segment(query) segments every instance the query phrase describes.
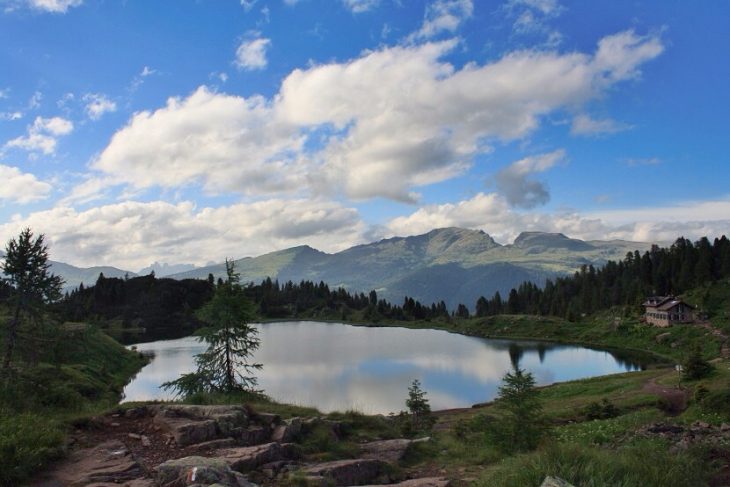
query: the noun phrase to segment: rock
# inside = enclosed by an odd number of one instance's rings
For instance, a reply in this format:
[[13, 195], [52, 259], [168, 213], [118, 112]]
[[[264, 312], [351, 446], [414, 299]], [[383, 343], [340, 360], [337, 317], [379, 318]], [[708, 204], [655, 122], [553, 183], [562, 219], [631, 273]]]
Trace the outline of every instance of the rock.
[[149, 447], [151, 446], [151, 442], [149, 438], [147, 436], [143, 435], [142, 435], [140, 439], [143, 447]]
[[372, 485], [363, 487], [450, 487], [450, 481], [444, 478], [432, 477], [427, 478], [421, 478], [406, 480], [398, 483], [388, 484], [381, 484], [378, 486]]
[[79, 450], [72, 453], [53, 473], [53, 477], [59, 481], [61, 485], [73, 486], [97, 483], [121, 483], [134, 480], [144, 476], [144, 471], [140, 465], [129, 452], [123, 443], [117, 440], [112, 440], [98, 445], [93, 448]]
[[149, 410], [145, 407], [137, 407], [135, 408], [131, 408], [125, 411], [124, 416], [129, 419], [135, 419], [147, 416]]
[[557, 477], [547, 476], [544, 480], [540, 487], [574, 487], [573, 485], [566, 481], [562, 479]]
[[269, 413], [258, 413], [253, 417], [256, 421], [262, 424], [271, 426], [277, 424], [281, 422], [280, 416], [275, 414]]
[[141, 439], [141, 435], [134, 433], [129, 433], [128, 436], [129, 438], [134, 439], [140, 440]]
[[220, 449], [234, 447], [237, 441], [232, 438], [224, 438], [220, 439], [212, 440], [197, 444], [193, 447], [197, 450], [202, 451], [207, 451], [216, 450]]
[[728, 423], [722, 423], [721, 427], [720, 428], [722, 432], [725, 432], [730, 431], [730, 424]]
[[305, 419], [302, 423], [302, 432], [307, 434], [319, 427], [324, 427], [330, 430], [331, 435], [334, 439], [338, 439], [343, 436], [343, 425], [340, 421], [335, 421], [318, 417]]
[[313, 465], [302, 469], [302, 473], [313, 480], [320, 479], [329, 484], [332, 483], [336, 486], [347, 486], [362, 485], [372, 483], [378, 483], [382, 484], [383, 479], [387, 481], [387, 473], [388, 466], [385, 462], [374, 459], [352, 459], [350, 460], [340, 460]]
[[272, 441], [284, 443], [290, 442], [301, 432], [302, 426], [302, 420], [299, 418], [293, 418], [275, 427], [271, 437]]
[[431, 438], [422, 438], [417, 440], [401, 439], [384, 440], [372, 442], [361, 445], [362, 458], [377, 459], [384, 461], [391, 464], [396, 464], [402, 459], [410, 445], [417, 442], [429, 441]]
[[253, 426], [241, 431], [238, 436], [242, 445], [249, 446], [257, 445], [269, 442], [272, 434], [271, 429], [268, 427]]
[[257, 468], [262, 465], [278, 461], [295, 459], [299, 457], [298, 449], [293, 444], [283, 444], [275, 442], [261, 445], [228, 449], [219, 452], [218, 454], [221, 459], [225, 460], [232, 469], [241, 472], [246, 472]]
[[182, 405], [163, 405], [157, 407], [154, 421], [157, 425], [170, 432], [179, 446], [185, 446], [217, 439], [223, 437], [238, 436], [248, 424], [248, 414], [243, 406], [204, 406]]
[[224, 459], [216, 458], [210, 458], [195, 456], [191, 456], [165, 462], [154, 468], [158, 485], [166, 485], [185, 486], [218, 484], [228, 487], [248, 487], [252, 485], [240, 474], [232, 470]]

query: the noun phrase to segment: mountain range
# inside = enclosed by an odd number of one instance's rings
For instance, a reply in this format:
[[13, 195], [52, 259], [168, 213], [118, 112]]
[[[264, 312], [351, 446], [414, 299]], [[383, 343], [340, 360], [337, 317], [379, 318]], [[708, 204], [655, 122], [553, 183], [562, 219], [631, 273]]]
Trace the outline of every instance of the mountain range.
[[[333, 288], [341, 286], [352, 292], [368, 292], [374, 288], [379, 296], [400, 304], [406, 295], [427, 304], [444, 300], [451, 309], [461, 302], [472, 308], [479, 296], [492, 297], [497, 290], [505, 297], [511, 289], [528, 280], [542, 285], [547, 278], [571, 273], [588, 264], [599, 266], [610, 260], [622, 259], [628, 251], [647, 251], [651, 244], [618, 240], [606, 241], [584, 241], [571, 238], [559, 233], [523, 232], [511, 244], [501, 245], [483, 231], [455, 228], [441, 228], [418, 236], [396, 237], [356, 246], [334, 254], [328, 254], [307, 246], [299, 246], [254, 257], [248, 257], [236, 260], [236, 268], [244, 282], [258, 282], [268, 277], [279, 282], [309, 280], [316, 282], [323, 281]], [[156, 263], [138, 273], [107, 266], [82, 268], [59, 262], [52, 262], [51, 271], [65, 278], [67, 290], [75, 288], [81, 283], [92, 286], [101, 272], [107, 277], [133, 277], [155, 271], [157, 277], [167, 276], [176, 279], [196, 278], [205, 279], [210, 273], [216, 278], [226, 276], [224, 263], [190, 269], [190, 265], [172, 265]]]

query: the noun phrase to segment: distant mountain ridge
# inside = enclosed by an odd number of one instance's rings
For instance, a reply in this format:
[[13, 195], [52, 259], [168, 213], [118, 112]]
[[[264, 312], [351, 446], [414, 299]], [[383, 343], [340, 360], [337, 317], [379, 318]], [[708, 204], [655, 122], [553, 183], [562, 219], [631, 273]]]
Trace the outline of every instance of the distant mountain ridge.
[[[332, 287], [342, 286], [351, 291], [364, 292], [375, 289], [379, 295], [399, 304], [406, 295], [425, 303], [443, 300], [452, 308], [461, 302], [472, 307], [480, 295], [491, 297], [497, 290], [504, 296], [513, 288], [525, 281], [532, 281], [541, 285], [546, 278], [574, 272], [582, 265], [602, 265], [608, 260], [622, 259], [628, 251], [650, 249], [649, 243], [618, 241], [584, 241], [570, 238], [560, 233], [523, 232], [510, 245], [501, 245], [484, 231], [459, 228], [441, 228], [422, 235], [391, 238], [372, 243], [359, 245], [334, 254], [328, 254], [306, 246], [295, 247], [262, 255], [236, 260], [236, 267], [244, 281], [258, 282], [268, 277], [284, 282], [290, 280], [297, 282], [302, 280], [323, 281]], [[216, 264], [169, 276], [176, 279], [189, 278], [206, 278], [210, 273], [216, 278], [225, 276], [224, 264]]]
[[[341, 286], [352, 292], [368, 292], [374, 288], [380, 296], [400, 305], [406, 295], [427, 304], [444, 300], [451, 309], [461, 302], [472, 308], [480, 296], [492, 297], [497, 290], [505, 297], [510, 290], [527, 280], [542, 285], [546, 278], [572, 273], [584, 265], [602, 266], [607, 260], [621, 260], [629, 251], [650, 249], [650, 243], [620, 241], [586, 241], [570, 238], [561, 233], [523, 232], [511, 244], [501, 245], [484, 231], [450, 227], [437, 229], [421, 235], [390, 238], [367, 244], [358, 245], [334, 254], [329, 254], [305, 245], [236, 260], [236, 268], [244, 282], [259, 282], [268, 277], [282, 282], [308, 280], [316, 282], [323, 281], [333, 288]], [[65, 278], [67, 291], [81, 284], [93, 285], [101, 272], [107, 277], [117, 277], [145, 275], [154, 270], [157, 277], [206, 279], [210, 273], [216, 278], [226, 276], [224, 263], [189, 269], [190, 265], [155, 264], [136, 273], [112, 267], [81, 268], [59, 262], [52, 262], [51, 271]], [[188, 268], [183, 272], [171, 272], [180, 268]]]

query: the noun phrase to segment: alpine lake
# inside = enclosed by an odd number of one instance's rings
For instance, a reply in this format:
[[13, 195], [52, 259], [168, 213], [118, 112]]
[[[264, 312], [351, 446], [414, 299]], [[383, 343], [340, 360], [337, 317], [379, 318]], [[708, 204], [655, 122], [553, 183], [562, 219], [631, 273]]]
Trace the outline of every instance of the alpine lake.
[[[396, 413], [404, 409], [408, 388], [414, 379], [419, 379], [433, 410], [468, 407], [496, 398], [503, 375], [516, 366], [529, 370], [540, 385], [611, 374], [641, 370], [649, 364], [649, 359], [613, 350], [607, 351], [578, 346], [537, 341], [519, 341], [470, 337], [440, 330], [358, 326], [339, 323], [299, 321], [256, 324], [261, 342], [251, 362], [264, 364], [256, 373], [259, 388], [276, 401], [316, 408], [323, 412], [354, 410], [369, 414]], [[152, 355], [152, 359], [125, 388], [123, 401], [172, 400], [173, 394], [160, 388], [161, 384], [195, 370], [194, 356], [207, 348], [195, 337], [133, 344], [139, 352]]]

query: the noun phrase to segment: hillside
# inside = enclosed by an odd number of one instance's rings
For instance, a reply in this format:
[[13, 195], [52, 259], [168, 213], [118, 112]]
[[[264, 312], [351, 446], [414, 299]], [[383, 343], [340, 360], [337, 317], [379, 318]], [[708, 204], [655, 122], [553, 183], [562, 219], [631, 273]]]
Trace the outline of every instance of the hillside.
[[[290, 280], [297, 282], [302, 280], [323, 281], [333, 287], [341, 286], [354, 292], [367, 292], [374, 288], [379, 295], [395, 303], [400, 302], [407, 295], [426, 303], [444, 300], [451, 309], [461, 302], [471, 305], [480, 295], [491, 296], [497, 291], [504, 295], [526, 280], [541, 283], [547, 278], [574, 272], [585, 264], [601, 265], [611, 259], [622, 259], [628, 251], [649, 249], [650, 244], [624, 241], [596, 241], [586, 242], [557, 234], [526, 232], [519, 235], [511, 245], [501, 245], [483, 231], [454, 228], [443, 228], [416, 236], [392, 238], [353, 247], [334, 254], [327, 254], [307, 246], [296, 247], [251, 258], [237, 259], [236, 265], [244, 280], [258, 282], [266, 277], [284, 282]], [[224, 264], [199, 268], [170, 276], [177, 279], [190, 278], [206, 278], [210, 272], [216, 278], [224, 276]]]

